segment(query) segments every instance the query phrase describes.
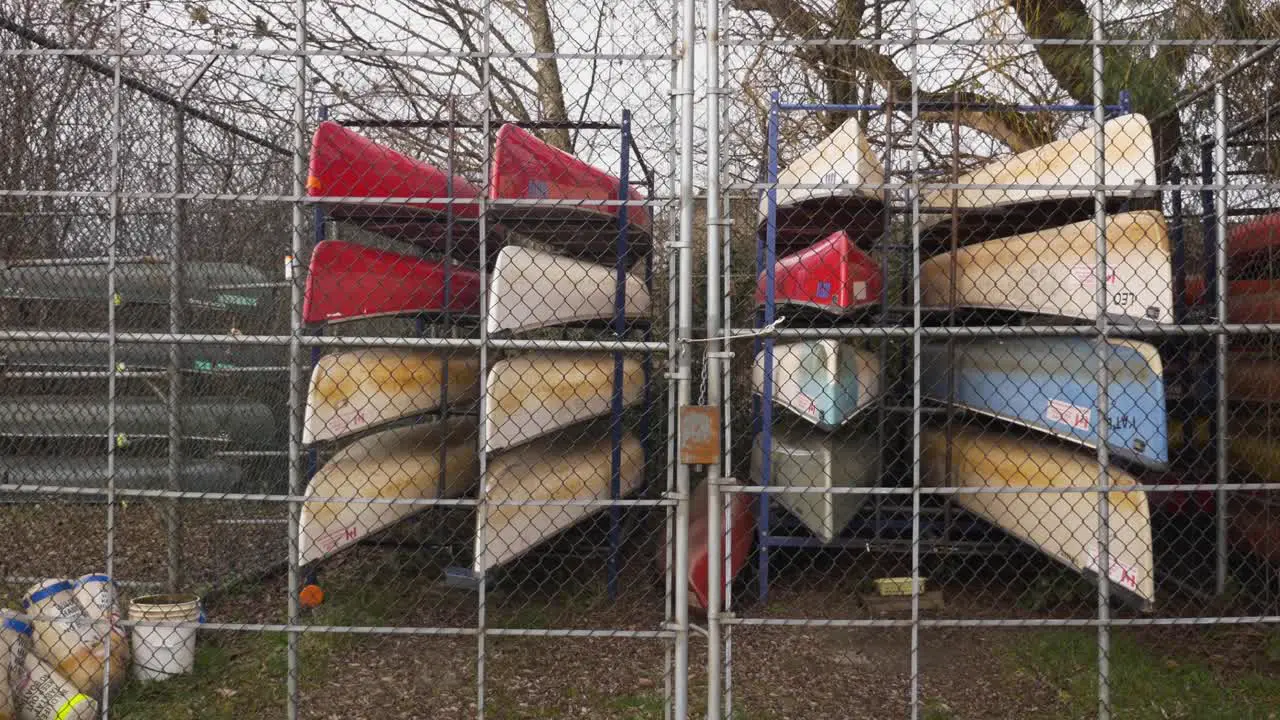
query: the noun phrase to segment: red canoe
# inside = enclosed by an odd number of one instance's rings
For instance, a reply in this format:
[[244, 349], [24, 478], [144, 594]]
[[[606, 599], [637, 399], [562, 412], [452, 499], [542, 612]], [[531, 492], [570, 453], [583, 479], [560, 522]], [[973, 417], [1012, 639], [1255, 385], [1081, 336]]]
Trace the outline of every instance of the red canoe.
[[[433, 165], [408, 157], [330, 120], [318, 125], [313, 137], [307, 184], [308, 195], [313, 198], [340, 197], [347, 200], [321, 201], [332, 218], [359, 223], [368, 230], [439, 250], [444, 248], [446, 231], [444, 227], [450, 191], [448, 174]], [[479, 217], [479, 206], [474, 202], [454, 203], [454, 218], [466, 226], [455, 228], [454, 245], [462, 254], [473, 252], [477, 236], [473, 221]], [[459, 175], [453, 175], [452, 198], [472, 200], [480, 197], [480, 190]], [[425, 198], [419, 202], [383, 202], [383, 198]]]
[[1234, 225], [1228, 228], [1227, 243], [1227, 253], [1232, 265], [1238, 265], [1248, 261], [1252, 256], [1271, 249], [1280, 254], [1280, 213], [1273, 213], [1249, 222]]
[[[445, 310], [445, 266], [442, 262], [409, 256], [339, 241], [322, 241], [313, 251], [305, 288], [303, 315], [306, 324], [329, 323], [380, 316], [440, 312]], [[449, 311], [463, 314], [474, 314], [478, 311], [481, 285], [478, 273], [455, 264], [449, 267]]]
[[[708, 604], [708, 565], [710, 560], [707, 511], [709, 500], [708, 485], [704, 482], [696, 491], [690, 507], [689, 536], [689, 607], [705, 610]], [[732, 493], [730, 503], [732, 523], [731, 536], [726, 535], [722, 543], [722, 550], [728, 552], [730, 560], [728, 572], [723, 578], [723, 587], [728, 587], [745, 566], [756, 529], [751, 496], [739, 493]], [[665, 569], [665, 546], [659, 559], [659, 565]]]
[[[817, 308], [829, 313], [840, 315], [878, 303], [883, 286], [881, 270], [875, 260], [857, 247], [846, 232], [839, 231], [809, 247], [779, 260], [775, 267], [775, 300], [777, 304], [790, 304]], [[766, 279], [763, 272], [758, 280], [756, 303], [764, 303], [766, 296]]]
[[[490, 200], [550, 201], [616, 201], [620, 199], [618, 178], [544, 142], [516, 125], [504, 124], [497, 133], [491, 170]], [[518, 231], [570, 249], [609, 250], [616, 237], [617, 205], [583, 204], [495, 204], [493, 211], [509, 225], [519, 222]], [[639, 204], [626, 208], [631, 231], [629, 241], [638, 245], [647, 242], [650, 218], [648, 208]], [[644, 195], [632, 188], [628, 192], [629, 199], [643, 203]]]
[[[1234, 280], [1228, 282], [1227, 309], [1227, 323], [1250, 324], [1280, 323], [1280, 280]], [[1197, 305], [1205, 302], [1206, 287], [1202, 276], [1189, 276], [1186, 281], [1185, 295], [1188, 305]]]
[[[1228, 298], [1247, 295], [1256, 295], [1272, 293], [1280, 293], [1280, 280], [1228, 280]], [[1186, 301], [1188, 305], [1194, 305], [1205, 301], [1206, 289], [1203, 275], [1191, 275], [1186, 278], [1185, 289]]]

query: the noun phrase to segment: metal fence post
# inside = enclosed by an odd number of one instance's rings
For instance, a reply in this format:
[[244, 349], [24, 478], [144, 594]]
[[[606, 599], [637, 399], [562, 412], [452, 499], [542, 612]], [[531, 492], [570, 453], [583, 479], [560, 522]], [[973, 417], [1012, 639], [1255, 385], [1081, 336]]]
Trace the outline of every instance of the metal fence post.
[[[694, 173], [694, 100], [697, 8], [695, 0], [684, 0], [682, 18], [683, 37], [681, 46], [682, 66], [680, 120], [681, 124], [680, 201], [677, 308], [678, 317], [677, 338], [677, 411], [691, 403], [692, 359], [692, 312], [693, 308], [692, 245], [695, 208]], [[684, 720], [688, 714], [688, 635], [689, 631], [688, 602], [690, 475], [689, 466], [672, 457], [676, 464], [676, 491], [677, 503], [675, 537], [675, 642], [674, 715], [677, 720]]]
[[[1216, 333], [1215, 373], [1216, 461], [1215, 465], [1217, 488], [1215, 494], [1216, 527], [1215, 540], [1215, 593], [1222, 597], [1226, 588], [1228, 556], [1228, 541], [1227, 532], [1228, 516], [1226, 483], [1228, 470], [1229, 423], [1226, 386], [1228, 338], [1223, 332]], [[1215, 89], [1214, 100], [1215, 120], [1214, 173], [1214, 209], [1215, 221], [1214, 278], [1205, 277], [1205, 287], [1212, 281], [1215, 288], [1215, 310], [1219, 325], [1228, 322], [1227, 305], [1227, 187], [1226, 149], [1227, 138], [1225, 91], [1220, 82]]]
[[1097, 417], [1098, 438], [1097, 451], [1099, 493], [1097, 503], [1098, 516], [1097, 547], [1098, 677], [1098, 720], [1108, 720], [1111, 712], [1110, 679], [1110, 579], [1111, 553], [1108, 433], [1109, 429], [1108, 362], [1110, 346], [1108, 340], [1108, 290], [1106, 192], [1103, 188], [1106, 182], [1105, 156], [1107, 139], [1104, 133], [1105, 112], [1104, 61], [1101, 42], [1103, 38], [1103, 0], [1093, 0], [1090, 9], [1092, 32], [1092, 125], [1095, 131], [1093, 144], [1095, 248], [1096, 260], [1094, 273], [1096, 313], [1095, 355], [1098, 366], [1095, 377], [1098, 386]]
[[[305, 252], [306, 235], [305, 226], [307, 214], [302, 199], [306, 192], [307, 154], [306, 114], [307, 30], [307, 0], [295, 0], [295, 50], [297, 55], [294, 61], [292, 192], [295, 198], [292, 204], [290, 263], [299, 263]], [[307, 399], [303, 388], [304, 378], [301, 339], [304, 323], [302, 314], [304, 297], [303, 274], [290, 268], [290, 340], [288, 346], [289, 389], [288, 400], [289, 433], [288, 442], [288, 479], [289, 495], [295, 499], [304, 489], [301, 440], [303, 413]], [[301, 503], [290, 499], [287, 526], [288, 537], [287, 604], [288, 625], [296, 626], [300, 618], [299, 592], [300, 584], [298, 537], [300, 526]], [[299, 712], [300, 632], [291, 628], [287, 634], [286, 718], [294, 720]]]
[[[706, 353], [707, 405], [722, 409], [723, 354], [726, 349], [719, 337], [723, 333], [721, 277], [722, 256], [720, 171], [719, 0], [708, 0], [706, 7], [707, 19], [705, 50], [707, 73], [707, 99], [706, 238], [707, 266]], [[716, 461], [707, 467], [707, 518], [708, 576], [707, 619], [708, 645], [706, 666], [707, 674], [707, 719], [718, 720], [722, 717], [721, 627], [719, 615], [721, 606], [724, 571], [723, 519], [726, 514], [720, 486], [723, 475], [723, 443]]]

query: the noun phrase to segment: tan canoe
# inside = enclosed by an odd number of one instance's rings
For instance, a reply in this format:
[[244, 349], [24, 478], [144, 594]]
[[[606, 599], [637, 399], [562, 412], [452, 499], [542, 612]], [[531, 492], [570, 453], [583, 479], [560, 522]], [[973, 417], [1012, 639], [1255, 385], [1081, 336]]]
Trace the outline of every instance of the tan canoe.
[[[779, 172], [776, 195], [779, 248], [784, 249], [800, 242], [807, 244], [836, 230], [845, 230], [855, 242], [865, 243], [870, 233], [878, 233], [882, 226], [884, 169], [872, 150], [855, 116], [851, 117], [831, 134]], [[769, 196], [762, 194], [759, 206], [759, 221], [762, 227], [767, 218]], [[828, 187], [795, 187], [799, 185]]]
[[[456, 496], [475, 486], [479, 478], [476, 419], [472, 418], [453, 418], [442, 422], [397, 428], [363, 437], [343, 448], [319, 469], [308, 485], [307, 495], [336, 498], [418, 499]], [[299, 534], [299, 562], [303, 564], [329, 556], [365, 537], [429, 507], [420, 505], [312, 500], [303, 504]], [[440, 465], [442, 446], [444, 450], [444, 468]]]
[[[951, 478], [946, 477], [947, 440], [945, 430], [927, 429], [921, 435], [925, 483], [937, 487], [1016, 487], [1020, 488], [1091, 487], [1098, 483], [1097, 462], [1091, 455], [1013, 434], [952, 429]], [[1009, 494], [956, 494], [951, 499], [959, 506], [978, 515], [1061, 562], [1081, 572], [1097, 572], [1099, 560], [1097, 532], [1101, 520], [1097, 513], [1098, 493], [1061, 492]], [[1133, 594], [1148, 608], [1154, 597], [1153, 558], [1148, 500], [1144, 492], [1120, 490], [1110, 491], [1109, 540], [1110, 565], [1107, 574], [1114, 586]], [[1138, 483], [1135, 477], [1113, 466], [1110, 470], [1110, 484], [1123, 488]]]
[[[612, 267], [508, 244], [499, 251], [489, 288], [489, 303], [486, 320], [489, 332], [511, 331], [516, 332], [546, 327], [591, 321], [613, 319], [615, 310], [616, 269]], [[650, 316], [650, 296], [642, 278], [629, 272], [626, 276], [624, 315], [629, 318], [642, 318]]]
[[[1093, 188], [1097, 181], [1094, 167], [1096, 130], [1091, 126], [1070, 136], [1009, 157], [999, 158], [977, 170], [960, 176], [954, 184], [973, 186], [956, 190], [942, 189], [925, 192], [921, 197], [921, 206], [949, 210], [954, 196], [956, 210], [962, 213], [975, 210], [985, 210], [1074, 199], [1087, 200], [1093, 197]], [[1129, 114], [1103, 123], [1105, 176], [1106, 185], [1150, 185], [1155, 183], [1154, 151], [1150, 123], [1141, 114]], [[951, 221], [948, 213], [922, 214], [922, 227], [926, 229]], [[1109, 198], [1124, 198], [1151, 195], [1154, 191], [1113, 190], [1106, 193]], [[992, 188], [988, 185], [1046, 185], [1042, 188]], [[1049, 211], [1038, 213], [1047, 221]], [[1034, 213], [1028, 213], [1028, 221], [1036, 220]]]
[[[770, 485], [799, 488], [818, 487], [826, 489], [874, 486], [877, 482], [880, 456], [879, 447], [869, 434], [805, 432], [777, 427], [772, 434]], [[833, 493], [780, 493], [772, 496], [816, 536], [826, 542], [831, 542], [848, 524], [867, 498], [865, 494]], [[752, 450], [751, 470], [753, 479], [758, 485], [763, 483], [763, 433], [756, 435]]]
[[[488, 419], [485, 450], [494, 451], [513, 446], [584, 420], [611, 412], [614, 372], [614, 354], [607, 353], [534, 353], [513, 357], [496, 363], [490, 373], [482, 410]], [[633, 405], [641, 399], [644, 375], [642, 363], [634, 358], [623, 357], [623, 405]]]
[[312, 372], [304, 418], [303, 443], [307, 444], [336, 439], [406, 417], [440, 408], [446, 365], [448, 401], [452, 404], [475, 400], [479, 394], [479, 356], [418, 352], [390, 349], [362, 349], [323, 356], [317, 363]]
[[[1097, 314], [1095, 224], [1089, 221], [978, 243], [930, 258], [921, 265], [921, 288], [923, 303], [932, 306], [949, 306], [954, 283], [956, 304], [960, 306], [1010, 310], [1093, 320]], [[1108, 315], [1119, 322], [1172, 323], [1172, 285], [1170, 247], [1163, 216], [1158, 211], [1142, 211], [1110, 216], [1106, 224], [1108, 280], [1106, 294]], [[953, 255], [956, 268], [955, 282], [950, 278]]]
[[[612, 473], [612, 443], [609, 435], [565, 433], [532, 442], [502, 453], [490, 460], [485, 480], [485, 499], [490, 502], [601, 500], [609, 498]], [[477, 576], [512, 561], [532, 548], [593, 514], [606, 510], [606, 505], [534, 505], [498, 504], [489, 506], [481, 515], [484, 519], [483, 537], [477, 532], [473, 571]], [[621, 446], [620, 496], [626, 496], [640, 487], [643, 481], [643, 451], [637, 438], [629, 432], [623, 435]]]

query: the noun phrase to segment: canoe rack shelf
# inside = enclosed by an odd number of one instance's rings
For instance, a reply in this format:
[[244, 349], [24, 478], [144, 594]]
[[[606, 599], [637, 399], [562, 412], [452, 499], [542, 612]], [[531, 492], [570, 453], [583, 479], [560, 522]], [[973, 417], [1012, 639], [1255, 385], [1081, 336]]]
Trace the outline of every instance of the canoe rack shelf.
[[[888, 148], [893, 146], [895, 111], [910, 111], [910, 105], [874, 104], [855, 105], [784, 103], [776, 91], [771, 98], [761, 171], [762, 187], [756, 240], [755, 267], [760, 286], [753, 326], [772, 327], [777, 317], [778, 274], [788, 256], [795, 259], [819, 246], [807, 244], [843, 231], [877, 256], [879, 298], [865, 298], [867, 307], [857, 312], [797, 312], [793, 305], [784, 313], [808, 322], [803, 342], [845, 341], [840, 327], [899, 328], [912, 325], [912, 245], [894, 234], [906, 222], [909, 228], [914, 204], [908, 189], [899, 193], [878, 187], [861, 196], [827, 191], [821, 202], [796, 200], [788, 193], [788, 208], [781, 205], [779, 154], [782, 115], [824, 112], [883, 114]], [[754, 339], [752, 358], [760, 375], [753, 388], [751, 443], [758, 448], [751, 461], [752, 484], [767, 487], [777, 484], [777, 445], [780, 431], [794, 440], [800, 431], [810, 439], [817, 437], [833, 459], [838, 446], [860, 436], [879, 452], [870, 481], [854, 485], [911, 489], [913, 460], [911, 341], [871, 337], [866, 359], [880, 390], [869, 392], [870, 400], [831, 422], [817, 423], [821, 408], [788, 411], [777, 393], [783, 378], [775, 378], [779, 340], [767, 333]], [[844, 494], [810, 495], [838, 503], [840, 498], [865, 497], [835, 522], [834, 535], [826, 540], [801, 522], [794, 508], [778, 508], [780, 495], [760, 493], [756, 504], [758, 600], [767, 601], [771, 579], [770, 555], [785, 548], [841, 548], [911, 552], [911, 494], [850, 494], [844, 486]], [[941, 554], [960, 552], [1017, 552], [1020, 544], [1001, 534], [989, 535], [990, 524], [953, 507], [953, 502], [925, 496], [920, 520], [920, 551]], [[1002, 110], [1029, 113], [1092, 113], [1095, 107], [1087, 104], [1001, 107], [968, 102], [930, 103], [931, 111]], [[920, 308], [934, 323], [981, 321], [982, 314]], [[965, 412], [948, 403], [921, 407], [922, 422], [930, 423]], [[841, 463], [827, 461], [827, 477], [799, 477], [801, 484], [819, 486], [839, 485], [830, 468]], [[1108, 118], [1130, 114], [1129, 93], [1121, 91], [1119, 104], [1103, 106]], [[810, 443], [804, 450], [810, 472], [821, 463], [811, 460], [817, 452]], [[821, 186], [846, 182], [843, 171], [835, 177], [822, 176]], [[830, 366], [831, 383], [840, 384], [841, 361]], [[921, 238], [922, 258], [927, 256], [937, 239]], [[818, 296], [827, 302], [833, 286], [819, 284]], [[881, 171], [886, 180], [895, 169], [886, 157]], [[849, 150], [846, 157], [868, 152], [866, 145]], [[793, 391], [808, 399], [821, 383], [814, 381], [809, 394]], [[803, 462], [786, 460], [793, 474]], [[1072, 205], [1063, 212], [1080, 212]]]
[[[448, 120], [404, 121], [354, 118], [337, 123], [344, 128], [385, 127], [445, 130], [449, 138], [443, 172], [448, 184], [440, 183], [448, 197], [425, 197], [414, 213], [393, 204], [384, 215], [365, 206], [358, 212], [350, 212], [321, 198], [314, 201], [315, 245], [335, 242], [330, 231], [342, 227], [358, 228], [434, 261], [440, 260], [442, 284], [446, 293], [442, 308], [430, 312], [386, 314], [416, 318], [415, 337], [462, 337], [473, 341], [475, 353], [493, 333], [494, 286], [501, 249], [515, 244], [579, 262], [586, 260], [611, 266], [614, 287], [611, 316], [592, 322], [543, 322], [531, 344], [553, 351], [573, 351], [575, 346], [547, 336], [573, 331], [575, 338], [621, 341], [636, 332], [644, 343], [652, 341], [652, 322], [626, 317], [631, 298], [626, 286], [632, 263], [643, 262], [643, 284], [649, 297], [653, 290], [652, 219], [647, 207], [654, 194], [654, 177], [632, 135], [630, 110], [623, 110], [617, 122], [566, 122], [475, 123], [457, 121], [451, 107]], [[610, 181], [617, 198], [603, 211], [549, 196], [546, 182], [519, 177], [525, 200], [490, 196], [488, 187], [473, 186], [456, 173], [460, 163], [455, 138], [459, 131], [486, 135], [482, 147], [498, 147], [495, 139], [514, 126], [523, 129], [599, 130], [619, 133], [617, 174]], [[620, 500], [649, 493], [654, 472], [653, 351], [643, 350], [643, 388], [638, 422], [643, 461], [640, 484], [630, 490], [623, 488], [624, 421], [628, 402], [624, 395], [624, 349], [612, 350], [613, 369], [608, 411], [602, 416], [579, 417], [551, 431], [531, 434], [532, 441], [579, 436], [588, 425], [607, 426], [610, 453], [609, 500]], [[487, 563], [491, 551], [478, 543], [487, 505], [478, 505], [472, 566], [446, 568], [444, 582], [461, 587], [476, 587], [483, 577], [491, 578], [525, 551]], [[607, 542], [589, 553], [606, 555], [608, 592], [611, 598], [618, 594], [622, 547], [634, 524], [634, 513], [623, 513], [624, 507], [609, 503]], [[480, 288], [471, 312], [452, 308], [448, 294], [458, 273], [476, 273], [482, 264], [490, 285]], [[450, 415], [447, 363], [442, 366], [439, 409], [401, 420], [402, 424], [444, 419]], [[477, 423], [489, 423], [484, 410], [495, 351], [489, 350], [489, 363], [480, 363], [481, 393]], [[528, 541], [529, 550], [585, 522], [601, 507], [583, 511], [582, 518]], [[315, 476], [322, 463], [315, 446], [308, 450], [307, 482]], [[511, 449], [501, 448], [480, 452], [487, 464]], [[563, 152], [547, 161], [554, 162], [581, 162]], [[446, 448], [440, 445], [439, 465], [447, 475]], [[486, 186], [498, 184], [497, 169], [487, 175]], [[632, 188], [645, 187], [648, 199], [640, 200]], [[312, 349], [312, 371], [320, 360], [319, 348]], [[638, 181], [631, 165], [633, 156], [643, 173]], [[326, 333], [326, 323], [316, 323], [308, 331]], [[437, 499], [443, 499], [445, 482], [439, 482]], [[321, 108], [320, 121], [328, 121], [327, 109]], [[480, 316], [480, 308], [487, 308], [491, 317]], [[526, 330], [501, 330], [502, 336]], [[544, 508], [547, 513], [557, 512], [554, 505]], [[637, 223], [637, 206], [644, 220]]]

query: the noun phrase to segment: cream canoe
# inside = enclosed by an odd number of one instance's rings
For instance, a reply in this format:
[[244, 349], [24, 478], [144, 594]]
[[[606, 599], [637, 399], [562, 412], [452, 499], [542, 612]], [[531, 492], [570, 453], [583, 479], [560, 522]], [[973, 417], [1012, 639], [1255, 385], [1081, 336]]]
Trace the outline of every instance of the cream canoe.
[[309, 444], [336, 439], [406, 417], [440, 408], [447, 366], [447, 394], [449, 404], [473, 400], [479, 396], [479, 358], [474, 356], [446, 356], [441, 354], [390, 349], [363, 349], [323, 356], [312, 370], [304, 421], [303, 444]]
[[[879, 447], [868, 434], [850, 434], [801, 433], [793, 429], [775, 428], [771, 438], [771, 459], [768, 485], [801, 488], [818, 487], [827, 490], [835, 488], [870, 487], [877, 482], [879, 467]], [[839, 493], [784, 493], [771, 495], [816, 536], [825, 542], [831, 542], [848, 524], [867, 498], [865, 494]], [[764, 484], [763, 463], [763, 434], [757, 434], [753, 444], [751, 465], [752, 476], [757, 484]]]
[[[1092, 220], [967, 246], [929, 259], [921, 265], [921, 291], [924, 305], [949, 306], [953, 289], [957, 306], [1010, 310], [1093, 320], [1097, 314], [1095, 228]], [[1172, 323], [1172, 283], [1170, 247], [1163, 216], [1158, 211], [1140, 211], [1110, 216], [1106, 224], [1107, 256], [1106, 313], [1118, 322]], [[953, 284], [951, 274], [953, 255], [957, 273]]]
[[[475, 418], [454, 418], [443, 422], [397, 428], [363, 437], [343, 448], [318, 470], [308, 485], [307, 495], [333, 498], [420, 499], [458, 496], [477, 484], [479, 471]], [[423, 505], [313, 500], [303, 504], [299, 534], [299, 562], [303, 564], [329, 556], [369, 535], [427, 508]]]
[[[1016, 207], [1068, 200], [1090, 201], [1097, 178], [1094, 165], [1096, 129], [1091, 126], [1068, 137], [1011, 156], [995, 160], [977, 170], [958, 177], [954, 184], [972, 186], [964, 189], [939, 189], [922, 193], [920, 206], [946, 210], [952, 209], [953, 195], [956, 210], [961, 213], [977, 210], [1008, 209]], [[1154, 149], [1149, 121], [1141, 114], [1129, 114], [1103, 123], [1105, 185], [1151, 185], [1155, 183]], [[945, 213], [922, 214], [922, 228], [926, 229], [949, 222], [950, 216]], [[1111, 198], [1127, 198], [1153, 195], [1154, 190], [1109, 190], [1106, 195]], [[1025, 208], [1028, 222], [1049, 221], [1052, 212], [1044, 209]], [[1003, 188], [990, 185], [1038, 185], [1042, 188]]]
[[[476, 577], [508, 563], [539, 544], [592, 515], [606, 509], [607, 505], [537, 505], [493, 504], [546, 501], [594, 501], [610, 499], [612, 471], [612, 440], [607, 434], [601, 438], [598, 432], [590, 434], [564, 433], [532, 442], [500, 454], [489, 461], [485, 481], [485, 498], [490, 504], [478, 517], [473, 573]], [[637, 438], [629, 432], [622, 435], [619, 497], [624, 497], [639, 488], [643, 481], [643, 451]]]
[[[581, 421], [611, 412], [614, 383], [615, 361], [613, 353], [532, 353], [505, 359], [495, 364], [490, 373], [482, 408], [488, 420], [485, 449], [490, 452], [511, 447]], [[623, 357], [623, 404], [630, 405], [640, 401], [644, 383], [643, 365], [637, 359]]]
[[[774, 346], [772, 401], [824, 429], [834, 430], [868, 407], [881, 393], [878, 353], [835, 340], [818, 340]], [[765, 354], [763, 350], [756, 355], [752, 377], [754, 393], [764, 396], [764, 366]]]
[[[951, 478], [946, 477], [947, 441], [945, 430], [927, 429], [921, 435], [925, 483], [937, 487], [1065, 488], [1097, 486], [1098, 466], [1093, 455], [1007, 433], [952, 429]], [[976, 514], [1077, 571], [1096, 574], [1099, 564], [1097, 492], [956, 494], [950, 497], [957, 505]], [[1109, 475], [1111, 485], [1122, 489], [1110, 491], [1108, 577], [1115, 586], [1135, 595], [1146, 608], [1154, 599], [1153, 557], [1149, 506], [1145, 492], [1123, 490], [1137, 483], [1135, 477], [1112, 466]]]
[[[778, 230], [780, 249], [801, 242], [807, 244], [836, 230], [845, 230], [855, 242], [863, 243], [870, 233], [879, 233], [882, 225], [884, 168], [874, 154], [856, 117], [851, 117], [833, 132], [778, 173], [776, 197]], [[768, 196], [766, 192], [760, 197], [759, 214], [761, 226], [767, 220]]]
[[[616, 270], [612, 267], [508, 244], [499, 251], [489, 286], [489, 302], [486, 321], [489, 332], [533, 330], [539, 328], [614, 318], [615, 309]], [[650, 314], [650, 297], [642, 278], [630, 273], [626, 275], [625, 317], [644, 318]]]

